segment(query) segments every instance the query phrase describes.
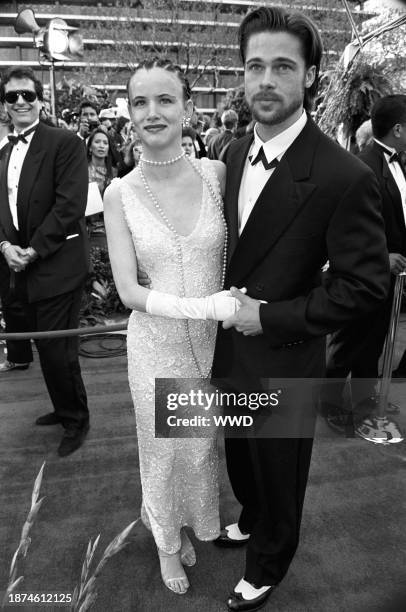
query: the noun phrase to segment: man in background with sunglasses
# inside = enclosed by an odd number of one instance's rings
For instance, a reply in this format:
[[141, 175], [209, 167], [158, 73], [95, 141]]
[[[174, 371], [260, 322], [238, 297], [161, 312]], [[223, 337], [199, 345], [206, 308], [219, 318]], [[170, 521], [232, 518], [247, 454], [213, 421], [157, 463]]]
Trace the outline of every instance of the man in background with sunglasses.
[[[85, 150], [80, 140], [72, 133], [45, 125], [39, 121], [43, 98], [43, 86], [30, 68], [12, 68], [2, 77], [0, 85], [0, 98], [10, 118], [15, 131], [9, 135], [9, 143], [0, 150], [0, 286], [2, 301], [12, 296], [21, 302], [31, 331], [46, 331], [78, 327], [80, 305], [83, 286], [88, 271], [89, 251], [84, 216], [87, 198], [88, 174]], [[89, 429], [89, 417], [86, 394], [80, 371], [77, 336], [38, 340], [36, 343], [42, 370], [54, 411], [37, 419], [37, 425], [51, 425], [60, 424], [66, 429], [57, 453], [65, 457], [80, 447]]]

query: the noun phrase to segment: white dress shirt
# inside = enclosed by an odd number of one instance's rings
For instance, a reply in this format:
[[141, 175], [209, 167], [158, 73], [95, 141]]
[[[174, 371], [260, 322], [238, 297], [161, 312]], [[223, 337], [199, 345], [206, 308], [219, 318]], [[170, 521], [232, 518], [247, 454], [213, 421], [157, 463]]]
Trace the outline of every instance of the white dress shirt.
[[258, 134], [256, 124], [254, 130], [254, 139], [246, 160], [240, 187], [238, 203], [238, 212], [239, 234], [240, 236], [256, 202], [265, 185], [275, 169], [273, 168], [266, 170], [263, 164], [259, 162], [254, 165], [249, 161], [249, 157], [255, 158], [262, 145], [268, 163], [277, 158], [279, 162], [284, 154], [298, 136], [303, 129], [307, 121], [307, 116], [304, 110], [299, 119], [291, 126], [276, 136], [265, 142], [262, 141]]
[[[26, 137], [27, 143], [20, 141], [15, 145], [13, 147], [10, 156], [8, 167], [7, 183], [8, 185], [8, 197], [10, 210], [14, 226], [18, 230], [17, 199], [18, 189], [22, 166], [33, 136], [35, 132], [33, 132]], [[39, 119], [23, 130], [22, 132], [26, 132], [31, 128], [39, 123]], [[19, 134], [14, 131], [13, 134], [17, 136]]]
[[389, 152], [387, 154], [385, 150], [383, 153], [392, 175], [400, 192], [403, 211], [405, 222], [406, 224], [406, 178], [398, 161], [389, 162], [391, 154], [396, 153], [396, 149], [393, 148], [375, 138], [374, 137], [374, 141], [383, 148]]

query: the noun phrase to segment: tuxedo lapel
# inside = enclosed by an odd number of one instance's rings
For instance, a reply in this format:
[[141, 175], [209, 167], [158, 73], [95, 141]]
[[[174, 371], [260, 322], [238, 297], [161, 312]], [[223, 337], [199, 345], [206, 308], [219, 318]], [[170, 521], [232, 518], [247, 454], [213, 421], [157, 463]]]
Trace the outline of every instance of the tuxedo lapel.
[[[317, 186], [308, 181], [310, 174], [314, 153], [320, 132], [309, 117], [306, 126], [285, 154], [267, 182], [256, 203], [250, 215], [231, 258], [227, 276], [229, 281], [233, 284], [237, 284], [244, 279], [274, 245], [287, 228]], [[238, 202], [238, 192], [236, 196]]]
[[40, 168], [42, 160], [46, 152], [41, 123], [39, 124], [34, 134], [23, 163], [19, 184], [17, 200], [18, 204], [18, 216], [20, 231], [25, 234], [26, 221], [29, 208], [29, 201], [32, 188], [36, 181], [38, 172]]
[[395, 212], [398, 221], [404, 227], [405, 223], [402, 204], [401, 199], [401, 195], [398, 187], [387, 162], [386, 161], [384, 154], [378, 145], [374, 142], [374, 148], [380, 159], [382, 171], [382, 175], [385, 185], [387, 191], [392, 200]]
[[9, 160], [12, 148], [11, 145], [7, 145], [0, 151], [0, 224], [8, 240], [14, 244], [18, 244], [19, 242], [18, 232], [14, 225], [9, 205], [8, 192], [8, 179], [7, 177]]
[[239, 239], [238, 232], [238, 203], [239, 191], [246, 159], [253, 139], [253, 135], [248, 135], [240, 140], [234, 150], [229, 160], [227, 158], [227, 179], [225, 203], [225, 213], [229, 234], [228, 257], [228, 263], [230, 261]]

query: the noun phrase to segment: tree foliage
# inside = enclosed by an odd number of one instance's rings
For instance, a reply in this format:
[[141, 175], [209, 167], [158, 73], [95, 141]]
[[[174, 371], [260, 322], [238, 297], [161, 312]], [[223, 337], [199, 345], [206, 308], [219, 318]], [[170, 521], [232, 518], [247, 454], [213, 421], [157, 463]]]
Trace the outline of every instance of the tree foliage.
[[[352, 136], [360, 125], [369, 118], [373, 104], [380, 97], [394, 93], [406, 91], [406, 47], [405, 42], [406, 26], [402, 26], [377, 36], [363, 46], [347, 70], [341, 61], [334, 70], [325, 75], [323, 86], [319, 99], [322, 103], [318, 110], [319, 122], [320, 127], [329, 135], [335, 136], [337, 127], [342, 124], [345, 137]], [[363, 24], [361, 35], [374, 31], [379, 27], [390, 22], [399, 15], [399, 11], [383, 7], [376, 16]]]
[[352, 64], [349, 70], [345, 72], [342, 63], [337, 69], [325, 93], [324, 102], [324, 111], [319, 122], [320, 127], [330, 136], [334, 137], [338, 126], [342, 123], [345, 136], [353, 135], [360, 125], [369, 118], [373, 104], [380, 97], [393, 93], [393, 88], [391, 80], [380, 67], [374, 67], [365, 62], [365, 58], [360, 54]]
[[[216, 85], [216, 69], [220, 66], [230, 67], [235, 61], [235, 49], [227, 47], [236, 43], [236, 29], [221, 24], [219, 7], [222, 3], [195, 2], [188, 7], [180, 0], [150, 0], [143, 2], [138, 11], [134, 9], [134, 3], [130, 0], [122, 0], [117, 20], [89, 25], [86, 33], [91, 39], [108, 41], [108, 44], [94, 46], [89, 55], [94, 61], [111, 62], [112, 58], [123, 66], [109, 67], [104, 70], [98, 70], [99, 82], [111, 82], [111, 75], [115, 72], [122, 72], [126, 66], [130, 69], [145, 58], [154, 56], [169, 58], [176, 63], [183, 66], [192, 86], [201, 82], [206, 86]], [[241, 21], [241, 14], [234, 17], [230, 12], [228, 21]], [[95, 77], [94, 73], [92, 77], [94, 83]]]
[[227, 93], [224, 100], [224, 110], [232, 109], [236, 111], [238, 115], [238, 127], [242, 127], [248, 124], [251, 120], [251, 113], [247, 102], [245, 98], [244, 88], [245, 87], [241, 86], [234, 89], [230, 89]]

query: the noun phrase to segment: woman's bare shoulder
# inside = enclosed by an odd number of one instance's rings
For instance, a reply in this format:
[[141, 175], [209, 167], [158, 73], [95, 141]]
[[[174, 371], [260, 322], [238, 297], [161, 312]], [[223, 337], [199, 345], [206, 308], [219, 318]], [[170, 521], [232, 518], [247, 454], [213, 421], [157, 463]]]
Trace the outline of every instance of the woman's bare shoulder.
[[209, 163], [212, 169], [215, 173], [219, 182], [220, 187], [222, 195], [224, 195], [225, 184], [226, 174], [226, 168], [225, 164], [221, 161], [217, 160], [210, 160], [206, 158], [206, 163]]
[[119, 202], [121, 199], [121, 190], [123, 186], [127, 186], [131, 188], [136, 189], [140, 186], [140, 180], [138, 174], [133, 170], [124, 177], [122, 178], [114, 178], [106, 189], [104, 196], [104, 203], [108, 205], [114, 205], [115, 202]]

